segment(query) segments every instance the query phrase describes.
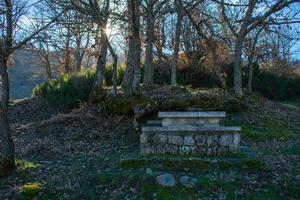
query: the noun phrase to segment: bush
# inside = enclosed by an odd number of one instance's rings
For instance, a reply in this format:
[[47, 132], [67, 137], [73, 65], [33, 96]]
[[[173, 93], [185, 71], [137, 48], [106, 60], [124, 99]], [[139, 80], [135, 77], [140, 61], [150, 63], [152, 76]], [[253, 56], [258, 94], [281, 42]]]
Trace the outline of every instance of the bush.
[[72, 108], [78, 106], [80, 102], [87, 101], [95, 78], [95, 70], [85, 70], [71, 75], [67, 74], [60, 77], [58, 79], [49, 81], [34, 88], [33, 93], [34, 96], [40, 96], [46, 99], [49, 104], [53, 106], [68, 108]]
[[[113, 74], [113, 65], [114, 64], [111, 63], [107, 64], [106, 69], [104, 75], [104, 81], [106, 86], [112, 86], [113, 84], [112, 80]], [[118, 64], [117, 71], [117, 85], [121, 85], [121, 83], [122, 83], [125, 72], [126, 67], [125, 64], [120, 64], [119, 66]]]
[[253, 83], [253, 90], [257, 92], [270, 99], [279, 100], [292, 100], [299, 99], [300, 97], [300, 77], [295, 77], [284, 75], [280, 75], [273, 73], [269, 71], [260, 71], [259, 75], [255, 79]]
[[[276, 74], [270, 71], [266, 70], [260, 69], [258, 64], [256, 63], [253, 68], [253, 92], [257, 92], [266, 97], [270, 99], [277, 100], [294, 100], [300, 98], [300, 77], [296, 75], [295, 76], [289, 75], [284, 75]], [[227, 75], [226, 83], [227, 87], [233, 87], [234, 80], [234, 76], [233, 63], [229, 67], [229, 71]], [[243, 87], [247, 87], [248, 76], [248, 72], [244, 69], [242, 69], [242, 73]]]

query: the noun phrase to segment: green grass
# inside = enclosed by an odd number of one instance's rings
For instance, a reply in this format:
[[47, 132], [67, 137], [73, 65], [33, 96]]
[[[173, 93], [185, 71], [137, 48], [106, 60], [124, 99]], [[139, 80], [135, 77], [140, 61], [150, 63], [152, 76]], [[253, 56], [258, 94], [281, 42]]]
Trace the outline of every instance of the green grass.
[[235, 117], [229, 121], [226, 122], [227, 125], [237, 125], [241, 126], [242, 130], [241, 132], [242, 136], [248, 139], [255, 140], [261, 140], [261, 141], [265, 140], [276, 139], [283, 140], [287, 140], [296, 138], [296, 134], [292, 131], [298, 128], [293, 125], [274, 118], [271, 116], [264, 116], [262, 115], [260, 120], [259, 118], [261, 124], [251, 124], [246, 121], [242, 121], [240, 117]]
[[196, 195], [197, 191], [198, 188], [192, 189], [186, 188], [181, 185], [177, 182], [176, 186], [170, 187], [165, 187], [161, 186], [156, 183], [154, 178], [150, 177], [147, 177], [142, 181], [141, 186], [142, 184], [141, 194], [141, 198], [148, 200], [150, 200], [154, 199], [154, 194], [156, 197], [156, 199], [161, 200], [186, 200], [190, 199]]
[[292, 146], [294, 147], [290, 147], [283, 150], [283, 154], [286, 155], [300, 155], [300, 146]]
[[153, 157], [148, 159], [142, 158], [138, 158], [123, 160], [119, 161], [119, 168], [126, 170], [138, 170], [148, 168], [154, 169], [156, 171], [168, 170], [175, 171], [188, 171], [200, 173], [205, 172], [220, 172], [230, 170], [245, 171], [249, 172], [260, 171], [269, 171], [270, 169], [262, 162], [256, 159], [248, 159], [244, 157], [236, 158], [227, 157], [215, 158], [216, 162], [212, 162], [209, 158], [198, 159], [180, 158], [173, 158]]

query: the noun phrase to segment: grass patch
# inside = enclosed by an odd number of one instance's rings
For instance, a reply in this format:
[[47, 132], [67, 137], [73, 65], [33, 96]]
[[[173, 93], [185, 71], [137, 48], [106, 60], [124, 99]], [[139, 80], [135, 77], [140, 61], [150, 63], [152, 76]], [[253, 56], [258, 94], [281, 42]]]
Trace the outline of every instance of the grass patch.
[[146, 164], [148, 163], [147, 160], [141, 159], [129, 159], [127, 160], [121, 160], [119, 164], [120, 167], [124, 169], [129, 169], [142, 168], [148, 165]]
[[285, 155], [300, 155], [300, 146], [295, 146], [287, 148], [283, 151], [284, 156]]
[[250, 123], [246, 121], [241, 119], [241, 117], [237, 116], [236, 116], [229, 121], [226, 121], [225, 124], [230, 125], [237, 125], [241, 126], [242, 130], [241, 132], [242, 136], [248, 139], [253, 140], [261, 140], [261, 141], [273, 139], [283, 140], [287, 140], [296, 138], [296, 134], [291, 130], [295, 128], [296, 127], [291, 127], [292, 125], [284, 122], [280, 120], [272, 118], [271, 116], [262, 116], [262, 118], [260, 119], [256, 119], [259, 121], [259, 125], [258, 123]]
[[245, 160], [241, 162], [241, 168], [242, 170], [251, 171], [269, 171], [270, 169], [266, 164], [261, 161], [254, 159], [250, 159], [252, 160]]
[[139, 158], [124, 160], [119, 161], [119, 168], [127, 170], [136, 170], [148, 167], [155, 170], [162, 170], [183, 171], [204, 172], [221, 171], [232, 170], [232, 169], [252, 172], [255, 171], [269, 171], [270, 169], [262, 162], [256, 159], [234, 158], [216, 158], [213, 160], [209, 158], [198, 159], [184, 158], [172, 158], [156, 157], [152, 156], [151, 158]]
[[163, 187], [157, 184], [154, 178], [150, 177], [146, 178], [142, 181], [141, 198], [148, 200], [156, 199], [159, 200], [184, 200], [195, 199], [197, 193], [197, 189], [192, 189], [186, 188], [182, 186], [178, 183], [173, 187]]

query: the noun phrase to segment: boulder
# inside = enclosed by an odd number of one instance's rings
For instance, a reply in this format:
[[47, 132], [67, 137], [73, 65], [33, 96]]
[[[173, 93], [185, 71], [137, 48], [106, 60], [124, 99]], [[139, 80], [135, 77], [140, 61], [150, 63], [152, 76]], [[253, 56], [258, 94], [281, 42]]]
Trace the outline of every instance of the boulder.
[[183, 176], [181, 177], [180, 178], [180, 183], [184, 186], [188, 188], [193, 188], [197, 185], [198, 181], [196, 178], [194, 178], [187, 176]]
[[171, 187], [176, 185], [176, 181], [174, 176], [171, 174], [167, 173], [156, 177], [156, 181], [159, 185], [167, 187]]

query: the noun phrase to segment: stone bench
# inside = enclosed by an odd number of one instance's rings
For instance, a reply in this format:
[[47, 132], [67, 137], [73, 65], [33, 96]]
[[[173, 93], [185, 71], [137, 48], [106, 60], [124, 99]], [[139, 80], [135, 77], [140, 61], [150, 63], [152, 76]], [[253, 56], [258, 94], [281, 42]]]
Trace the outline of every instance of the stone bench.
[[170, 126], [195, 125], [193, 126], [212, 125], [218, 125], [220, 121], [220, 118], [224, 118], [226, 116], [225, 112], [159, 112], [157, 117], [161, 119], [161, 125], [165, 127]]
[[187, 126], [183, 126], [179, 127], [146, 127], [142, 128], [142, 133], [140, 137], [141, 149], [141, 155], [156, 154], [163, 154], [167, 153], [172, 154], [189, 154], [212, 155], [223, 154], [231, 152], [234, 153], [239, 151], [240, 138], [240, 134], [241, 128], [239, 127], [203, 126], [201, 127]]
[[140, 137], [141, 149], [141, 155], [156, 154], [189, 154], [212, 155], [225, 154], [230, 152], [234, 153], [239, 151], [240, 143], [240, 135], [241, 127], [229, 127], [219, 126], [220, 118], [224, 118], [227, 114], [224, 112], [159, 112], [158, 115], [159, 120], [149, 120], [147, 123], [148, 127], [143, 127]]

